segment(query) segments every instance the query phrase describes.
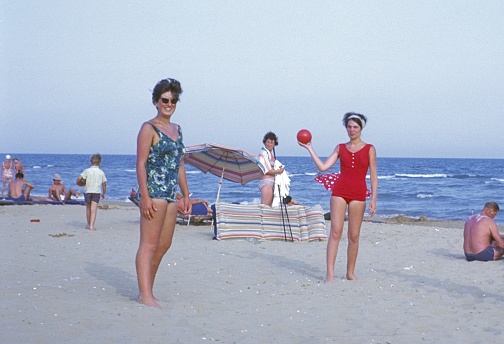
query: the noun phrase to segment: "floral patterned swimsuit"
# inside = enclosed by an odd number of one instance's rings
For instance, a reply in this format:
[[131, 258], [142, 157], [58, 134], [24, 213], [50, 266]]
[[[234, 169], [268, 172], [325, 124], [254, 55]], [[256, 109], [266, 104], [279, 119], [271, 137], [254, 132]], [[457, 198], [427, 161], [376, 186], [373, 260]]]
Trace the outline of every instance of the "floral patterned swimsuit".
[[147, 178], [147, 187], [150, 198], [163, 199], [170, 201], [176, 201], [176, 195], [178, 183], [178, 174], [180, 165], [180, 161], [185, 153], [185, 147], [182, 141], [182, 132], [180, 126], [178, 126], [178, 139], [174, 141], [166, 135], [161, 132], [156, 126], [149, 122], [160, 137], [160, 140], [150, 148], [150, 152], [148, 156], [146, 164]]

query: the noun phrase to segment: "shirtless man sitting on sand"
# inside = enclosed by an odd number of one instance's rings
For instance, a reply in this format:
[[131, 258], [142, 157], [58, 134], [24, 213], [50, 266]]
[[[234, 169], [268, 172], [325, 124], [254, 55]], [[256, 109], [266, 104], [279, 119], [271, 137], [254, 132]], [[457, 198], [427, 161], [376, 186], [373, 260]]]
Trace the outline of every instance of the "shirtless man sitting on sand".
[[24, 176], [22, 172], [18, 172], [16, 175], [14, 180], [9, 183], [7, 200], [20, 201], [30, 201], [30, 193], [34, 186], [34, 185], [24, 180]]
[[499, 210], [498, 204], [494, 202], [487, 202], [481, 212], [470, 217], [466, 222], [464, 228], [464, 251], [467, 261], [472, 261], [476, 260], [481, 261], [488, 261], [500, 259], [504, 253], [504, 239], [499, 233], [497, 225], [493, 219], [497, 214]]
[[51, 185], [48, 191], [49, 195], [49, 200], [53, 200], [60, 201], [64, 200], [66, 201], [71, 199], [71, 196], [79, 197], [82, 191], [76, 191], [71, 187], [67, 193], [65, 186], [61, 183], [61, 179], [62, 179], [60, 174], [53, 174], [53, 185]]

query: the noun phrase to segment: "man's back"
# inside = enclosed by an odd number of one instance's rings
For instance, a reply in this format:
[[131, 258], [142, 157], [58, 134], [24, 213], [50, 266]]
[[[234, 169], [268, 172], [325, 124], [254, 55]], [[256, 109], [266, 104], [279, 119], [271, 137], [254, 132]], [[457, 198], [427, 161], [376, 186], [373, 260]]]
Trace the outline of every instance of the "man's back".
[[24, 180], [17, 178], [10, 182], [8, 190], [8, 196], [12, 198], [17, 198], [24, 194], [23, 193]]
[[481, 252], [492, 244], [493, 238], [492, 234], [491, 227], [496, 225], [493, 219], [481, 213], [479, 213], [470, 217], [465, 224], [464, 229], [464, 251], [467, 253], [473, 253], [473, 254]]

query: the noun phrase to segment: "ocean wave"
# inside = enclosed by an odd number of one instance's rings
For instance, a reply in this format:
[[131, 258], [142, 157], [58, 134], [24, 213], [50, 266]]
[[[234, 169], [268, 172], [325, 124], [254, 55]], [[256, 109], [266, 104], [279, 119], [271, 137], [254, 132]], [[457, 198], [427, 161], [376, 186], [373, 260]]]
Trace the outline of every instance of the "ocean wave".
[[416, 197], [419, 198], [432, 198], [435, 196], [432, 194], [425, 194], [419, 193], [421, 194], [417, 194]]
[[504, 179], [498, 178], [491, 178], [492, 181], [496, 181], [502, 183], [504, 183]]
[[300, 173], [292, 173], [292, 174], [287, 171], [287, 175], [290, 177], [303, 176], [307, 175], [306, 174]]
[[134, 172], [132, 173], [136, 172], [136, 169], [126, 169], [123, 171], [128, 172]]
[[452, 175], [449, 177], [456, 179], [460, 179], [477, 178], [484, 178], [486, 177], [474, 174], [464, 174], [460, 175]]
[[416, 178], [446, 178], [449, 176], [446, 174], [395, 174], [396, 177]]
[[50, 164], [46, 165], [35, 165], [30, 168], [36, 169], [47, 168], [57, 167], [55, 166], [57, 165]]
[[[378, 175], [378, 179], [380, 180], [381, 179], [387, 180], [385, 179], [395, 179], [395, 175], [390, 175], [382, 176]], [[369, 176], [366, 176], [366, 178], [369, 178]]]

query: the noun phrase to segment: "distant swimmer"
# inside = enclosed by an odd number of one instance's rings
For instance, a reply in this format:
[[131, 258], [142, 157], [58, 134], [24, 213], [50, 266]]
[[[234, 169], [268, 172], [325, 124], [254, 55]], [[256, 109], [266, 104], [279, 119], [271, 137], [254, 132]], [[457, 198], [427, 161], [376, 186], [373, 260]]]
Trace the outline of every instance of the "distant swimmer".
[[498, 260], [504, 255], [504, 240], [498, 231], [498, 227], [494, 220], [494, 218], [500, 210], [498, 204], [494, 202], [487, 202], [481, 212], [470, 217], [466, 222], [464, 228], [464, 252], [467, 261], [487, 261]]

